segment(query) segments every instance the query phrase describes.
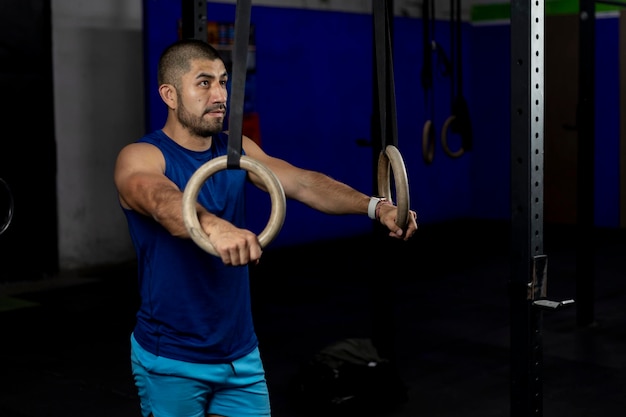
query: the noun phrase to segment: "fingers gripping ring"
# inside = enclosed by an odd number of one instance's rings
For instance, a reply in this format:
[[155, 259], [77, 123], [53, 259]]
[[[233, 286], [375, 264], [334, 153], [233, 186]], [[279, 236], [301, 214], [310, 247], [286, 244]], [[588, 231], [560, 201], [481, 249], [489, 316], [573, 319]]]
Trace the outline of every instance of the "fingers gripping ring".
[[380, 196], [385, 197], [391, 201], [390, 174], [390, 165], [395, 181], [395, 187], [397, 202], [398, 212], [396, 220], [396, 225], [404, 230], [408, 226], [408, 221], [410, 201], [407, 175], [405, 166], [401, 155], [397, 148], [393, 145], [389, 145], [380, 153], [378, 161], [378, 192]]
[[[189, 180], [183, 194], [183, 219], [186, 227], [191, 237], [198, 246], [207, 252], [215, 256], [220, 256], [199, 223], [196, 208], [197, 197], [202, 186], [209, 177], [217, 172], [227, 169], [227, 156], [221, 156], [210, 161], [199, 167]], [[258, 236], [259, 244], [264, 248], [277, 236], [283, 225], [286, 211], [286, 199], [282, 185], [273, 172], [259, 162], [247, 156], [240, 156], [240, 167], [258, 176], [267, 188], [272, 204], [268, 223]]]

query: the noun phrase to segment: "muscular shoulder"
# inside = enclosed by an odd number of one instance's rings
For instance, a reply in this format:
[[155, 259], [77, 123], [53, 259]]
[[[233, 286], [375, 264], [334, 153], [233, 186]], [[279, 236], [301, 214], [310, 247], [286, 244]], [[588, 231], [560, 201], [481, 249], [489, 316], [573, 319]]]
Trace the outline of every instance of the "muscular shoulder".
[[126, 185], [130, 185], [134, 179], [140, 179], [146, 176], [162, 176], [165, 168], [165, 161], [162, 153], [156, 146], [146, 143], [133, 143], [125, 146], [119, 153], [116, 162], [114, 172], [114, 180], [118, 189], [122, 189]]
[[120, 152], [118, 156], [118, 165], [124, 166], [128, 164], [140, 167], [159, 166], [164, 167], [164, 158], [162, 153], [154, 144], [139, 142], [126, 145]]
[[242, 147], [246, 154], [251, 157], [257, 159], [262, 159], [268, 156], [265, 153], [259, 145], [251, 139], [243, 135], [242, 140]]

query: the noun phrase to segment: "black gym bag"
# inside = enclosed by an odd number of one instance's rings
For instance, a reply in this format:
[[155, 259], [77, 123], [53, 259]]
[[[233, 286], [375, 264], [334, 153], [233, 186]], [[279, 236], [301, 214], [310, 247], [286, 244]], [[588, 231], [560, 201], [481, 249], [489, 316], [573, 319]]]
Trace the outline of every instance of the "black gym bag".
[[407, 389], [390, 361], [380, 356], [370, 339], [348, 338], [331, 344], [317, 353], [308, 361], [301, 366], [291, 386], [294, 398], [299, 406], [314, 413], [322, 412], [333, 415], [351, 415], [355, 414], [366, 415], [380, 410], [393, 408], [407, 401]]

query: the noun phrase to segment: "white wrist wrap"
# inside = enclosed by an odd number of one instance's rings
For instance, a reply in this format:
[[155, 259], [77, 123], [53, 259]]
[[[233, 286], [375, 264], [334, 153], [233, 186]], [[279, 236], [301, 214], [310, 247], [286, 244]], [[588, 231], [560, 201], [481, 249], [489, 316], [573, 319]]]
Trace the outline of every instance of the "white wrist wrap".
[[368, 206], [368, 217], [373, 220], [376, 220], [376, 208], [381, 199], [382, 198], [375, 197], [371, 197]]

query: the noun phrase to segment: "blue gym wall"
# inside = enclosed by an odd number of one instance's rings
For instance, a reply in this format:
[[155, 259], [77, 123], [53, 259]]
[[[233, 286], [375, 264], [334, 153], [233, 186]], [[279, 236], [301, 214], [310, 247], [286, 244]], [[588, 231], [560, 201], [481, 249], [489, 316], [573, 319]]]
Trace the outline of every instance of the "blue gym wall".
[[[262, 145], [265, 151], [300, 166], [324, 172], [366, 193], [374, 193], [372, 167], [372, 148], [357, 145], [359, 139], [370, 140], [373, 89], [372, 22], [371, 14], [364, 14], [253, 6], [251, 16], [256, 38], [256, 73], [255, 106], [260, 118]], [[508, 23], [483, 25], [463, 24], [463, 93], [468, 102], [473, 129], [473, 150], [456, 159], [446, 156], [438, 140], [433, 163], [425, 164], [422, 157], [422, 133], [424, 122], [432, 117], [438, 135], [450, 111], [450, 78], [437, 69], [434, 73], [435, 110], [427, 112], [420, 77], [423, 59], [421, 19], [396, 17], [394, 21], [394, 70], [398, 125], [398, 147], [405, 161], [409, 182], [411, 203], [423, 225], [464, 218], [507, 220], [510, 215], [510, 126], [510, 43]], [[619, 220], [619, 142], [618, 35], [618, 19], [599, 19], [597, 23], [596, 116], [596, 222], [599, 226], [617, 227]], [[181, 15], [180, 0], [145, 0], [144, 7], [147, 130], [162, 127], [166, 113], [156, 89], [156, 66], [160, 51], [178, 37], [178, 22]], [[289, 200], [285, 225], [273, 245], [293, 244], [371, 232], [371, 222], [364, 216], [327, 216]], [[266, 194], [250, 188], [249, 228], [261, 231], [268, 219], [269, 199]], [[235, 5], [208, 3], [208, 20], [235, 21]], [[448, 52], [450, 43], [448, 21], [436, 21], [435, 32], [437, 41]], [[458, 147], [452, 135], [449, 147]]]
[[619, 161], [620, 149], [620, 117], [619, 34], [619, 20], [617, 16], [598, 19], [596, 23], [596, 49], [595, 84], [596, 92], [595, 165], [595, 221], [597, 226], [610, 228], [619, 227], [620, 222], [619, 213], [620, 204]]

